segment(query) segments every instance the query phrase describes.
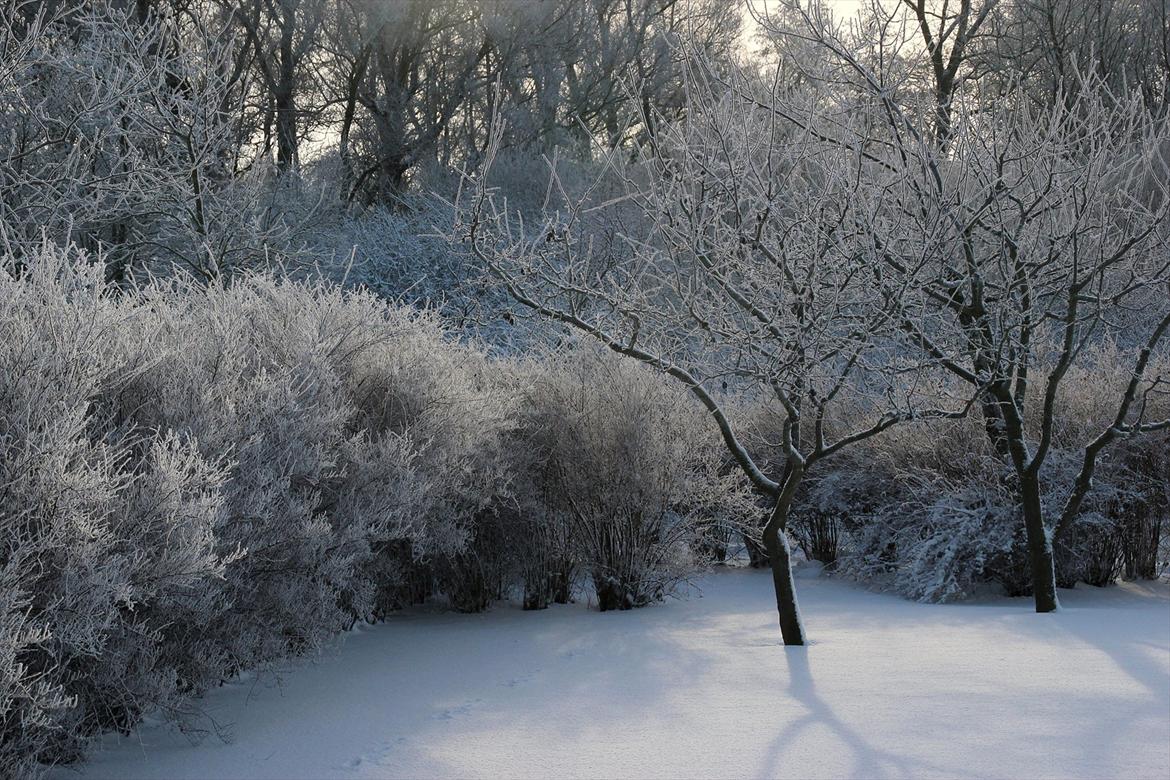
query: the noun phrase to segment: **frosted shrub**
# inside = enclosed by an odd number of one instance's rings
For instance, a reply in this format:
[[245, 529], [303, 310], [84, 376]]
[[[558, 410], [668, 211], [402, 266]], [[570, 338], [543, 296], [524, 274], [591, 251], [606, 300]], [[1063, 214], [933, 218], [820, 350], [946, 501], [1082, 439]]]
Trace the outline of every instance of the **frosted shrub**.
[[[514, 425], [514, 403], [496, 377], [498, 368], [474, 348], [447, 341], [433, 314], [418, 314], [416, 327], [357, 355], [348, 374], [349, 391], [357, 406], [356, 424], [365, 430], [390, 435], [410, 435], [415, 451], [414, 467], [422, 476], [426, 492], [412, 519], [409, 545], [397, 544], [389, 553], [437, 570], [440, 588], [463, 610], [482, 609], [502, 588], [493, 584], [502, 574], [490, 572], [482, 582], [474, 576], [481, 567], [498, 570], [501, 564], [487, 560], [501, 555], [497, 514], [500, 503], [507, 495], [510, 476], [505, 437]], [[406, 571], [405, 580], [418, 588], [420, 571]], [[402, 593], [386, 592], [385, 602], [402, 601]]]
[[[819, 470], [804, 478], [791, 508], [787, 534], [799, 546], [806, 560], [822, 562], [826, 567], [835, 567], [849, 536], [876, 505], [891, 500], [890, 494], [896, 487], [886, 463], [873, 459], [873, 444], [863, 442], [850, 449], [833, 456]], [[745, 440], [755, 459], [782, 474], [786, 458], [782, 447], [785, 416], [766, 405], [751, 399], [741, 403], [737, 413], [746, 431]], [[760, 530], [767, 518], [764, 510], [758, 510], [753, 518], [741, 524], [741, 531], [752, 567], [768, 566], [768, 557], [760, 537]], [[848, 426], [849, 419], [827, 421], [828, 426]], [[840, 415], [846, 419], [852, 410], [844, 404]], [[907, 436], [903, 430], [884, 434], [890, 436]], [[803, 438], [811, 438], [806, 430]]]
[[[1167, 492], [1170, 473], [1170, 437], [1165, 431], [1118, 441], [1102, 458], [1081, 512], [1066, 538], [1057, 544], [1058, 576], [1067, 587], [1079, 580], [1096, 585], [1110, 584], [1119, 576], [1154, 579], [1160, 575], [1166, 564], [1165, 552], [1158, 552], [1170, 527], [1170, 500]], [[1094, 346], [1066, 382], [1061, 401], [1070, 412], [1062, 421], [1057, 433], [1059, 446], [1072, 451], [1113, 418], [1109, 404], [1126, 380], [1126, 351], [1124, 347], [1107, 341]], [[1156, 380], [1144, 391], [1143, 419], [1163, 419], [1170, 416], [1170, 395], [1165, 386], [1165, 378], [1170, 375], [1170, 353], [1155, 354], [1148, 372]], [[1053, 469], [1073, 470], [1077, 465], [1074, 459], [1066, 458], [1053, 463]]]
[[948, 484], [936, 474], [922, 473], [902, 500], [877, 506], [851, 533], [850, 548], [840, 559], [840, 571], [877, 582], [887, 582], [899, 593], [914, 600], [940, 602], [968, 597], [981, 582], [998, 578], [1009, 591], [1021, 576], [1026, 578], [1026, 562], [1015, 554], [1021, 541], [1017, 532], [1018, 519], [1010, 501], [978, 484]]
[[[925, 421], [897, 427], [832, 458], [802, 484], [792, 508], [788, 531], [807, 559], [821, 562], [838, 574], [885, 586], [915, 600], [944, 601], [966, 597], [980, 582], [998, 578], [1009, 560], [1022, 567], [1027, 563], [1010, 556], [1015, 525], [1010, 498], [999, 489], [1002, 468], [984, 442], [976, 419]], [[759, 462], [783, 461], [777, 447], [782, 419], [761, 406], [749, 404], [740, 412], [749, 422], [749, 445]], [[849, 426], [849, 419], [827, 421], [829, 426]], [[847, 405], [840, 411], [846, 418], [855, 411]]]
[[564, 604], [571, 600], [578, 568], [578, 556], [569, 512], [556, 499], [559, 471], [548, 461], [555, 451], [554, 435], [560, 411], [557, 398], [547, 394], [549, 367], [533, 361], [514, 361], [505, 379], [520, 399], [517, 412], [517, 426], [509, 438], [512, 478], [512, 510], [508, 532], [510, 548], [513, 552], [513, 576], [520, 586], [523, 609], [531, 610], [543, 609], [554, 603]]
[[433, 316], [400, 310], [365, 294], [343, 294], [335, 289], [261, 279], [203, 293], [184, 288], [155, 302], [172, 301], [175, 319], [165, 330], [180, 342], [191, 332], [207, 334], [201, 349], [176, 350], [136, 387], [135, 414], [142, 425], [182, 429], [209, 452], [229, 452], [235, 464], [227, 492], [233, 522], [221, 537], [228, 548], [248, 551], [227, 576], [232, 607], [210, 636], [228, 644], [204, 647], [206, 657], [219, 656], [236, 667], [312, 648], [351, 620], [372, 617], [405, 602], [401, 589], [417, 587], [421, 566], [458, 553], [473, 535], [477, 515], [488, 507], [506, 478], [498, 435], [509, 423], [507, 408], [492, 391], [488, 362], [471, 348], [449, 344]]
[[1071, 530], [1057, 547], [1059, 584], [1069, 588], [1079, 580], [1097, 586], [1108, 585], [1120, 577], [1128, 579], [1156, 579], [1166, 565], [1166, 554], [1158, 548], [1164, 543], [1170, 517], [1170, 496], [1167, 492], [1167, 477], [1170, 473], [1170, 439], [1162, 432], [1134, 441], [1124, 441], [1114, 448], [1109, 458], [1102, 463], [1094, 479], [1094, 489]]
[[352, 255], [352, 266], [346, 270], [350, 282], [364, 285], [390, 299], [400, 299], [412, 303], [427, 303], [444, 309], [457, 324], [473, 314], [476, 291], [465, 263], [440, 236], [427, 236], [445, 219], [439, 203], [433, 199], [419, 196], [409, 198], [397, 208], [371, 207], [350, 217], [340, 227], [336, 239], [340, 256]]
[[225, 562], [215, 551], [213, 531], [224, 518], [219, 490], [226, 475], [218, 462], [204, 460], [189, 444], [170, 434], [152, 435], [133, 430], [104, 410], [99, 399], [124, 387], [149, 368], [149, 356], [123, 338], [135, 314], [106, 296], [100, 268], [44, 248], [19, 281], [9, 276], [0, 281], [0, 368], [7, 379], [0, 407], [0, 621], [13, 629], [0, 636], [0, 767], [5, 775], [32, 772], [36, 761], [52, 763], [77, 759], [88, 735], [105, 728], [129, 728], [147, 708], [175, 712], [185, 691], [165, 650], [165, 633], [186, 628], [189, 616], [206, 614], [202, 582], [221, 576]]
[[113, 308], [102, 294], [100, 271], [90, 266], [64, 271], [60, 258], [48, 254], [43, 264], [29, 268], [27, 281], [18, 282], [5, 272], [0, 280], [0, 375], [5, 378], [0, 400], [0, 597], [0, 737], [0, 775], [29, 772], [35, 760], [75, 756], [78, 737], [65, 727], [76, 700], [67, 686], [75, 664], [103, 653], [118, 618], [118, 607], [132, 590], [124, 567], [102, 567], [117, 554], [117, 541], [109, 531], [115, 518], [116, 494], [130, 481], [119, 469], [122, 452], [87, 435], [87, 402], [101, 387], [115, 380], [107, 335], [117, 319]]
[[545, 521], [565, 524], [575, 560], [590, 575], [600, 610], [627, 609], [664, 598], [691, 568], [689, 544], [702, 520], [720, 512], [729, 495], [735, 495], [735, 481], [718, 474], [720, 444], [712, 427], [677, 389], [665, 386], [659, 377], [630, 362], [581, 351], [534, 382], [527, 427], [531, 431], [534, 460], [545, 469], [536, 476], [546, 507]]
[[[978, 418], [924, 423], [891, 431], [879, 441], [867, 443], [807, 485], [794, 508], [793, 534], [811, 557], [817, 557], [810, 525], [829, 515], [838, 532], [838, 572], [886, 585], [911, 598], [932, 601], [961, 599], [983, 583], [998, 583], [1008, 595], [1030, 595], [1032, 583], [1009, 470], [983, 438]], [[1121, 577], [1157, 577], [1166, 557], [1158, 552], [1167, 528], [1166, 476], [1170, 471], [1170, 440], [1162, 433], [1122, 440], [1100, 461], [1091, 491], [1069, 534], [1057, 547], [1057, 578], [1063, 588], [1081, 581], [1103, 586]], [[1083, 364], [1071, 371], [1061, 386], [1061, 402], [1069, 412], [1055, 425], [1053, 451], [1045, 471], [1050, 484], [1067, 484], [1080, 462], [1080, 446], [1113, 418], [1112, 402], [1124, 377], [1124, 356], [1118, 347], [1104, 342], [1091, 348]], [[1166, 397], [1155, 390], [1147, 395], [1147, 416], [1156, 419], [1167, 416]], [[1044, 504], [1056, 512], [1066, 497], [1057, 490], [1043, 494]], [[1149, 373], [1165, 376], [1164, 358]]]
[[256, 276], [207, 286], [181, 281], [108, 294], [99, 265], [44, 248], [23, 263], [22, 275], [0, 278], [0, 366], [7, 381], [0, 402], [0, 719], [0, 775], [34, 772], [37, 764], [77, 760], [89, 735], [105, 729], [129, 730], [148, 710], [163, 710], [195, 728], [189, 697], [246, 668], [313, 650], [355, 620], [377, 617], [387, 607], [387, 592], [415, 585], [420, 563], [457, 556], [510, 484], [501, 442], [514, 414], [493, 385], [491, 365], [473, 348], [453, 345], [432, 316], [396, 307], [365, 294]]
[[467, 518], [467, 541], [461, 548], [441, 556], [436, 563], [437, 586], [447, 597], [451, 605], [460, 612], [474, 613], [486, 610], [493, 601], [504, 598], [510, 584], [514, 549], [511, 544], [517, 542], [507, 531], [514, 526], [515, 517], [499, 506], [491, 506]]
[[1124, 447], [1113, 460], [1114, 464], [1123, 463], [1133, 491], [1118, 509], [1118, 515], [1122, 520], [1122, 554], [1123, 576], [1128, 579], [1157, 579], [1167, 566], [1169, 557], [1167, 547], [1170, 538], [1170, 434], [1164, 433], [1157, 436], [1151, 436], [1138, 446]]

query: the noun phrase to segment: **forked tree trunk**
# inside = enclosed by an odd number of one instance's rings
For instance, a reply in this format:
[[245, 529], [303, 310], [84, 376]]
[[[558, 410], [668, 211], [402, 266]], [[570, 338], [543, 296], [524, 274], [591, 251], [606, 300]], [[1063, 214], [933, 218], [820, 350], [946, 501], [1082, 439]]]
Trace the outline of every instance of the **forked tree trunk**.
[[788, 511], [795, 488], [801, 476], [790, 474], [783, 491], [775, 506], [763, 530], [763, 541], [768, 552], [774, 586], [781, 633], [785, 645], [805, 645], [805, 637], [795, 590], [795, 585], [791, 567], [791, 550], [785, 533]]
[[1034, 474], [1026, 473], [1020, 478], [1020, 493], [1025, 525], [1036, 613], [1054, 612], [1059, 606], [1057, 595], [1053, 549], [1051, 538], [1045, 526], [1038, 479]]

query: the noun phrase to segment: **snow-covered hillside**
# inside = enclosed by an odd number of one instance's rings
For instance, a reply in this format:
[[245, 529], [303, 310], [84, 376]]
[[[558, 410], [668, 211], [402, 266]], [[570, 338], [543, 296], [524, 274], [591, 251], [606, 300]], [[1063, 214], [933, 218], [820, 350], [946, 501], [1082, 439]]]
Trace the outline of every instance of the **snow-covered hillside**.
[[[110, 738], [81, 772], [84, 778], [672, 777], [1006, 777], [1166, 778], [1170, 769], [1170, 588], [1165, 584], [1062, 591], [1063, 611], [1037, 616], [1029, 599], [997, 599], [962, 605], [921, 605], [821, 577], [803, 577], [800, 585], [812, 646], [786, 649], [779, 642], [768, 574], [734, 569], [703, 577], [689, 599], [631, 612], [602, 614], [577, 604], [534, 613], [502, 606], [479, 616], [416, 610], [348, 635], [316, 663], [289, 668], [279, 687], [246, 681], [217, 690], [201, 703], [209, 715], [233, 732], [230, 744], [212, 738], [195, 745], [166, 727], [146, 727], [128, 739]], [[76, 779], [77, 773], [62, 768], [55, 776]]]

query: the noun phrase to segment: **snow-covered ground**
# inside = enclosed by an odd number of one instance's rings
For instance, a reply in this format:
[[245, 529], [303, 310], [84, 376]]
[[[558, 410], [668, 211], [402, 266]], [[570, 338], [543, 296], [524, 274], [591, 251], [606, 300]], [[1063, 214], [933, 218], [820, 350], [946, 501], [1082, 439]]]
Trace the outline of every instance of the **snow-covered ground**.
[[1170, 774], [1170, 586], [1156, 585], [1062, 591], [1063, 612], [1036, 616], [1025, 599], [939, 606], [912, 603], [821, 577], [799, 582], [812, 646], [785, 650], [779, 643], [766, 572], [719, 571], [698, 581], [703, 595], [631, 612], [602, 614], [574, 604], [534, 613], [501, 606], [482, 616], [416, 611], [348, 635], [316, 663], [291, 668], [277, 688], [242, 681], [215, 691], [201, 704], [218, 722], [231, 725], [231, 743], [210, 738], [195, 746], [165, 727], [146, 727], [130, 738], [111, 739], [83, 770], [84, 778], [673, 777], [1006, 777], [1167, 778]]

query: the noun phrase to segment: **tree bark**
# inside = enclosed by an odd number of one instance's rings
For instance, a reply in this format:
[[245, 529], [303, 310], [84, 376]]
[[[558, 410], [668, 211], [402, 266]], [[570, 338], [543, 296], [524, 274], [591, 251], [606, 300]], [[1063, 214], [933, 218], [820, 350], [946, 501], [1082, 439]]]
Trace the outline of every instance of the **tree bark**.
[[1025, 525], [1036, 613], [1054, 612], [1059, 606], [1057, 595], [1053, 549], [1051, 538], [1045, 526], [1038, 479], [1034, 474], [1026, 473], [1020, 477], [1020, 493]]
[[294, 97], [290, 92], [286, 93], [282, 91], [275, 96], [276, 114], [277, 158], [278, 168], [282, 171], [290, 170], [295, 164], [297, 159], [297, 146], [296, 109]]
[[[785, 645], [805, 645], [805, 640], [803, 626], [796, 597], [794, 580], [791, 568], [791, 550], [785, 532], [790, 496], [781, 495], [763, 531], [763, 541], [768, 552], [775, 591], [781, 633]], [[789, 493], [786, 485], [785, 493]]]

